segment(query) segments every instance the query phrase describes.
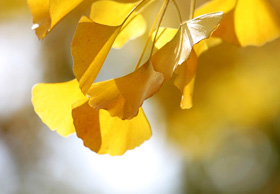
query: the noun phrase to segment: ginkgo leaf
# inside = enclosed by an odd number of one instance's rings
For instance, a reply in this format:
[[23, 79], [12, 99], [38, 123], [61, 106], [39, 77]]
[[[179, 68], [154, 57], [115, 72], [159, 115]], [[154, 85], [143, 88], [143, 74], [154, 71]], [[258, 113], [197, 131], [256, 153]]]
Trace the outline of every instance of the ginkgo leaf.
[[193, 46], [202, 40], [210, 37], [213, 32], [218, 26], [223, 16], [223, 12], [212, 13], [203, 15], [183, 23], [176, 34], [173, 39], [155, 53], [152, 58], [152, 63], [155, 70], [164, 74], [164, 79], [167, 80], [171, 79], [173, 73], [177, 66], [181, 64], [187, 60], [191, 52]]
[[94, 22], [105, 25], [113, 26], [117, 26], [122, 25], [123, 21], [127, 18], [127, 16], [131, 11], [137, 4], [138, 3], [120, 3], [116, 1], [102, 0], [103, 1], [98, 1], [93, 3], [91, 9], [90, 17]]
[[278, 17], [266, 0], [239, 0], [236, 5], [234, 21], [235, 21], [235, 30], [241, 46], [252, 45], [261, 45], [268, 41], [271, 41], [280, 36], [280, 22]]
[[162, 74], [158, 72], [154, 71], [153, 67], [149, 60], [145, 64], [135, 71], [123, 77], [102, 82], [94, 83], [90, 88], [88, 92], [90, 99], [89, 103], [93, 108], [98, 109], [104, 109], [110, 112], [111, 116], [116, 116], [122, 119], [131, 119], [138, 114], [138, 110], [142, 105], [144, 100], [150, 97], [154, 94], [159, 91], [164, 79]]
[[105, 25], [114, 26], [123, 25], [119, 35], [117, 37], [113, 45], [113, 48], [120, 48], [128, 41], [136, 38], [144, 34], [146, 30], [146, 22], [141, 14], [132, 14], [128, 20], [123, 24], [128, 15], [139, 2], [129, 3], [122, 3], [114, 1], [105, 0], [101, 1], [98, 1], [92, 4], [91, 13], [90, 17], [94, 22]]
[[[162, 48], [165, 45], [172, 40], [178, 31], [178, 29], [174, 28], [172, 28], [160, 27], [158, 33], [155, 44], [155, 46], [158, 50]], [[154, 32], [152, 37], [154, 38], [156, 31]]]
[[205, 39], [201, 41], [197, 44], [194, 45], [193, 48], [197, 57], [198, 57], [203, 53], [209, 49], [218, 45], [222, 43], [222, 40], [219, 38], [217, 38], [212, 36], [207, 39]]
[[[80, 87], [83, 93], [85, 94], [97, 76], [113, 44], [116, 40], [118, 35], [120, 37], [116, 43], [118, 47], [121, 47], [127, 39], [134, 38], [139, 35], [143, 32], [143, 23], [135, 27], [136, 22], [142, 21], [139, 16], [134, 17], [130, 17], [130, 12], [128, 8], [130, 8], [133, 6], [127, 6], [129, 7], [125, 10], [126, 14], [122, 13], [120, 18], [119, 16], [114, 22], [110, 23], [115, 25], [105, 25], [94, 22], [92, 19], [86, 17], [82, 17], [79, 23], [76, 31], [74, 36], [71, 48], [74, 64], [73, 68], [74, 74], [79, 82]], [[102, 20], [94, 17], [95, 14], [91, 14], [96, 20], [106, 22], [106, 19]], [[98, 8], [94, 4], [92, 12], [93, 12]], [[119, 25], [120, 20], [124, 21]]]
[[35, 111], [39, 116], [44, 123], [52, 130], [56, 130], [57, 133], [63, 136], [67, 136], [75, 132], [75, 129], [73, 124], [72, 113], [71, 115], [72, 109], [72, 105], [75, 101], [87, 98], [79, 90], [77, 79], [70, 81], [62, 83], [48, 84], [38, 84], [34, 86], [32, 93], [32, 101]]
[[72, 42], [71, 49], [73, 60], [74, 61], [73, 70], [74, 74], [79, 82], [79, 85], [83, 93], [86, 93], [89, 88], [94, 81], [98, 74], [120, 30], [121, 26], [109, 26], [95, 23], [90, 19], [86, 17], [82, 17], [79, 23]]
[[[176, 34], [178, 30], [179, 29], [173, 28], [160, 27], [159, 30], [155, 44], [155, 46], [158, 50], [160, 49], [166, 44], [173, 39]], [[212, 36], [207, 39], [205, 39], [194, 45], [193, 48], [195, 51], [195, 55], [196, 53], [197, 57], [207, 50], [222, 43], [222, 41], [220, 38], [212, 37]], [[155, 35], [155, 31], [153, 34], [153, 38]]]
[[83, 140], [85, 146], [90, 148], [93, 151], [99, 154], [122, 155], [128, 150], [133, 149], [141, 144], [150, 138], [152, 134], [149, 123], [146, 118], [145, 114], [141, 108], [139, 110], [139, 114], [134, 118], [130, 120], [122, 120], [116, 117], [111, 117], [109, 113], [105, 110], [97, 110], [93, 108], [88, 105], [88, 100], [83, 100], [74, 104], [72, 113], [77, 134], [77, 136]]
[[120, 48], [124, 46], [129, 40], [132, 40], [137, 38], [143, 35], [146, 31], [146, 22], [143, 16], [139, 14], [140, 15], [134, 16], [136, 17], [132, 20], [128, 20], [124, 25], [125, 27], [122, 28], [120, 32], [116, 38], [115, 42], [114, 42], [112, 47], [115, 48]]
[[[180, 105], [182, 109], [191, 108], [193, 103], [192, 102], [193, 91], [195, 79], [196, 70], [197, 66], [197, 58], [204, 52], [210, 48], [215, 46], [221, 43], [221, 40], [218, 38], [209, 37], [211, 38], [205, 39], [203, 40], [193, 46], [193, 49], [187, 61], [184, 62], [179, 66], [175, 69], [175, 73], [180, 74], [175, 78], [174, 85], [182, 92], [181, 105]], [[170, 41], [173, 39], [176, 34], [178, 30], [173, 28], [160, 28], [158, 34], [155, 45], [157, 49], [160, 49]], [[155, 32], [153, 36], [154, 38], [155, 34]]]
[[228, 1], [220, 0], [212, 0], [204, 5], [196, 11], [195, 15], [198, 15], [210, 12], [217, 11], [221, 11], [225, 12], [225, 16], [221, 23], [219, 29], [213, 33], [213, 36], [219, 37], [223, 39], [224, 41], [242, 46], [254, 45], [259, 46], [280, 36], [280, 24], [279, 19], [277, 15], [267, 1], [268, 0], [226, 0]]
[[39, 39], [43, 39], [50, 30], [52, 30], [55, 25], [64, 17], [81, 3], [84, 0], [70, 0], [72, 1], [66, 0], [28, 0], [28, 3], [32, 13], [33, 17], [33, 30], [34, 28]]
[[182, 93], [181, 103], [180, 105], [182, 109], [186, 109], [191, 108], [193, 104], [192, 99], [196, 72], [197, 66], [198, 59], [197, 61], [197, 56], [194, 51], [193, 49], [188, 60], [181, 64], [183, 65], [178, 66], [176, 70], [178, 74], [178, 75], [175, 79], [174, 84]]
[[174, 85], [182, 92], [182, 96], [180, 106], [183, 109], [190, 109], [193, 105], [193, 93], [196, 74], [196, 71], [198, 62], [198, 58], [202, 53], [206, 51], [210, 48], [215, 46], [221, 43], [221, 40], [217, 38], [210, 37], [210, 38], [203, 40], [197, 44], [194, 45], [191, 53], [188, 59], [176, 68], [174, 72], [178, 74], [174, 81]]

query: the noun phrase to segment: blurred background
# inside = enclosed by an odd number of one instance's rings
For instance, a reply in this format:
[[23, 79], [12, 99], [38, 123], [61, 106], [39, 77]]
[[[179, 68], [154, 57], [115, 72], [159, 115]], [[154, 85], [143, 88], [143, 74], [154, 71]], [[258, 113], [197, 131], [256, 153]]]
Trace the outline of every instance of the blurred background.
[[[31, 103], [31, 88], [37, 83], [45, 82], [49, 83], [67, 81], [73, 78], [70, 46], [76, 25], [82, 13], [88, 15], [91, 1], [86, 1], [62, 21], [43, 41], [39, 41], [32, 30], [32, 17], [25, 0], [0, 0], [0, 148], [0, 194], [24, 193], [28, 194], [61, 193], [73, 194], [80, 193], [92, 193], [109, 194], [113, 193], [166, 194], [180, 193], [234, 194], [261, 193], [274, 194], [280, 193], [280, 42], [280, 38], [261, 47], [251, 47], [241, 48], [224, 43], [209, 50], [200, 57], [194, 93], [194, 107], [189, 110], [181, 110], [179, 106], [181, 97], [178, 89], [174, 87], [173, 80], [167, 82], [159, 93], [145, 102], [144, 108], [153, 130], [152, 138], [139, 147], [120, 156], [97, 155], [84, 146], [81, 140], [74, 135], [64, 138], [48, 129], [34, 112]], [[145, 42], [145, 36], [128, 43], [120, 50], [112, 50], [99, 75], [98, 81], [121, 76], [133, 70]], [[177, 26], [174, 9], [170, 9], [164, 23]], [[280, 15], [280, 4], [278, 0], [269, 0], [276, 12]], [[181, 11], [188, 15], [188, 2], [181, 3]], [[156, 5], [145, 13], [147, 17], [152, 17]], [[207, 0], [199, 0], [198, 6]]]

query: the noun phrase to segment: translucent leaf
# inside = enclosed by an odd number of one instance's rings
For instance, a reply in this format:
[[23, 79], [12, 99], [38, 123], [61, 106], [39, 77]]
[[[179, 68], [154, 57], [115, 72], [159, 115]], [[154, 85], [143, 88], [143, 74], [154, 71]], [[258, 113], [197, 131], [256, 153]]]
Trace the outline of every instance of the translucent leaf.
[[[146, 28], [146, 24], [141, 16], [131, 17], [128, 18], [130, 12], [136, 4], [122, 4], [110, 1], [98, 2], [92, 5], [91, 16], [93, 18], [82, 17], [78, 25], [71, 47], [74, 63], [73, 70], [82, 91], [85, 94], [97, 76], [113, 44], [117, 47], [122, 47], [125, 42], [129, 40], [137, 37], [143, 34]], [[122, 12], [113, 17], [112, 13], [102, 18], [99, 12], [103, 10], [106, 13], [102, 5], [106, 7], [113, 6], [109, 10], [113, 11], [114, 9], [118, 10], [121, 8], [125, 8]], [[101, 23], [100, 24], [94, 21], [95, 20]]]
[[122, 25], [122, 28], [113, 45], [113, 48], [120, 48], [129, 40], [134, 39], [144, 34], [146, 30], [146, 22], [141, 14], [132, 14], [127, 20], [123, 25], [123, 23], [129, 14], [138, 3], [136, 0], [134, 3], [127, 3], [129, 2], [122, 3], [115, 1], [104, 0], [102, 1], [97, 1], [92, 5], [90, 18], [95, 22], [101, 24], [112, 26], [117, 26]]
[[34, 28], [39, 39], [43, 39], [50, 30], [64, 17], [81, 3], [84, 0], [70, 0], [72, 1], [64, 0], [28, 0], [28, 3], [32, 13], [33, 17], [33, 30]]
[[[211, 38], [205, 39], [194, 45], [193, 44], [193, 49], [188, 59], [175, 69], [175, 73], [179, 74], [176, 78], [174, 82], [175, 86], [182, 92], [181, 107], [181, 108], [185, 109], [187, 108], [191, 108], [193, 103], [192, 102], [193, 91], [195, 79], [196, 70], [197, 66], [197, 57], [207, 50], [211, 47], [213, 47], [221, 43], [221, 40], [217, 38], [209, 37]], [[177, 29], [167, 28], [160, 28], [158, 33], [157, 40], [155, 46], [159, 49], [161, 48], [173, 39], [176, 34], [178, 30]], [[169, 70], [172, 77], [173, 72], [172, 73], [170, 68]], [[155, 32], [154, 35], [152, 36], [155, 36]]]
[[90, 88], [88, 92], [90, 99], [89, 103], [93, 108], [98, 109], [105, 109], [109, 111], [112, 116], [116, 116], [122, 119], [130, 119], [134, 117], [138, 114], [138, 110], [142, 105], [144, 100], [150, 97], [157, 92], [158, 92], [163, 82], [163, 76], [160, 72], [155, 72], [150, 62], [148, 60], [145, 64], [135, 71], [123, 77], [102, 82], [94, 83]]
[[171, 79], [173, 73], [177, 66], [187, 60], [191, 52], [193, 46], [199, 42], [204, 39], [209, 38], [212, 33], [218, 26], [223, 16], [223, 12], [218, 12], [216, 13], [206, 14], [195, 18], [184, 23], [180, 27], [174, 38], [159, 50], [155, 54], [152, 58], [152, 62], [155, 70], [164, 74], [165, 81]]
[[76, 77], [79, 82], [80, 87], [83, 93], [86, 93], [89, 88], [94, 81], [98, 74], [120, 30], [120, 26], [108, 26], [100, 24], [95, 23], [90, 19], [86, 17], [82, 17], [79, 23], [71, 46], [71, 50], [74, 62], [73, 70]]
[[101, 0], [103, 1], [98, 1], [92, 4], [90, 17], [94, 22], [105, 25], [113, 26], [117, 26], [122, 25], [123, 21], [127, 18], [127, 16], [131, 11], [137, 4], [138, 3], [120, 3], [115, 1]]
[[127, 21], [124, 25], [125, 27], [121, 29], [121, 30], [116, 39], [113, 45], [113, 48], [120, 48], [126, 43], [130, 40], [136, 39], [144, 34], [146, 30], [146, 22], [142, 15], [138, 14], [134, 19], [130, 20]]
[[139, 109], [139, 114], [134, 118], [130, 120], [122, 120], [116, 117], [111, 117], [109, 113], [105, 110], [97, 110], [89, 106], [87, 99], [76, 103], [73, 107], [73, 111], [72, 113], [74, 120], [74, 124], [76, 128], [77, 136], [83, 140], [85, 146], [90, 148], [93, 151], [99, 154], [122, 155], [128, 150], [133, 149], [140, 145], [151, 137], [152, 133], [148, 122], [142, 109]]
[[71, 113], [72, 111], [72, 105], [75, 101], [86, 98], [79, 89], [77, 80], [73, 80], [68, 82], [51, 84], [38, 84], [34, 86], [32, 93], [32, 101], [35, 111], [39, 116], [44, 123], [52, 130], [56, 130], [58, 134], [63, 136], [67, 136], [75, 132], [75, 130]]
[[[179, 29], [172, 28], [168, 28], [160, 27], [159, 30], [156, 41], [155, 45], [157, 49], [158, 49], [162, 48], [165, 44], [172, 40], [176, 34], [178, 30]], [[153, 38], [155, 35], [155, 31], [153, 34]]]
[[[161, 27], [159, 30], [155, 45], [157, 49], [158, 49], [162, 48], [165, 44], [172, 40], [174, 36], [175, 36], [178, 30], [178, 29], [173, 28], [169, 28]], [[220, 38], [216, 38], [211, 36], [207, 39], [205, 39], [194, 45], [193, 48], [194, 49], [197, 56], [199, 56], [204, 52], [210, 48], [218, 45], [223, 42], [222, 41]], [[155, 31], [153, 34], [153, 38], [155, 35]]]
[[182, 93], [181, 103], [180, 105], [182, 109], [191, 108], [193, 104], [192, 100], [193, 92], [194, 85], [196, 72], [197, 66], [197, 57], [194, 51], [192, 51], [188, 60], [183, 63], [176, 69], [179, 75], [175, 78], [174, 84]]

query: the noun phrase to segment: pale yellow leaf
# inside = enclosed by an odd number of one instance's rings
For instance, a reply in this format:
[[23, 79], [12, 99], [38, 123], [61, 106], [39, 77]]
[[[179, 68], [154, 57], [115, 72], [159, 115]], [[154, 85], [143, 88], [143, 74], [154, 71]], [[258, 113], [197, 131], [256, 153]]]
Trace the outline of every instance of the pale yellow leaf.
[[205, 14], [183, 23], [180, 27], [173, 39], [166, 44], [153, 55], [152, 60], [153, 65], [155, 70], [164, 74], [165, 81], [171, 79], [173, 73], [177, 66], [181, 64], [187, 60], [192, 50], [193, 46], [202, 40], [210, 37], [213, 32], [218, 26], [223, 16], [223, 12], [216, 12], [218, 13]]

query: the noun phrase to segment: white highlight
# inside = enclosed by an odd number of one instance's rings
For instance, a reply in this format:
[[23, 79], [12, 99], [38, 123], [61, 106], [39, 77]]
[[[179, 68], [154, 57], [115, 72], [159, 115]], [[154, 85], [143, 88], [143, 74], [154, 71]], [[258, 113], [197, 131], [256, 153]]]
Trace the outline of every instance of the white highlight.
[[37, 29], [39, 26], [39, 24], [32, 24], [34, 25], [30, 28], [33, 30]]

